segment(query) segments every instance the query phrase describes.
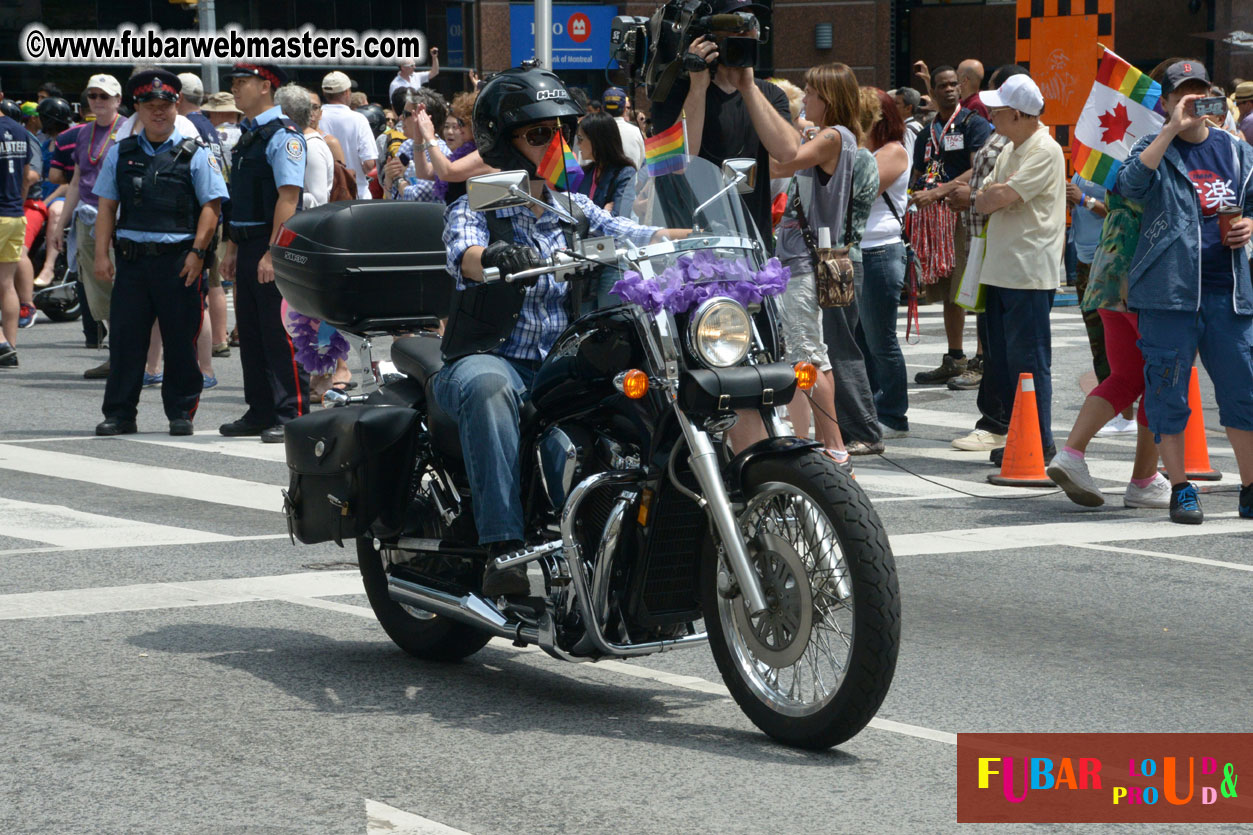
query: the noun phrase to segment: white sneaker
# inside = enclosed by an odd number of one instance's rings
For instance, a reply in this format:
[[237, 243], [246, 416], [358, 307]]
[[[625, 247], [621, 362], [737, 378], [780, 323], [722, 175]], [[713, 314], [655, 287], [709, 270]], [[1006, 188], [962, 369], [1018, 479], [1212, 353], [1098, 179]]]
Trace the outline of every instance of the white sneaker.
[[1159, 509], [1170, 508], [1171, 486], [1168, 478], [1157, 472], [1153, 481], [1145, 487], [1138, 487], [1132, 483], [1128, 484], [1124, 496], [1124, 506], [1130, 508], [1154, 508]]
[[881, 437], [884, 439], [901, 439], [909, 437], [909, 430], [901, 430], [892, 428], [885, 425], [880, 422], [879, 427], [881, 431]]
[[980, 429], [976, 429], [966, 436], [953, 440], [951, 444], [953, 448], [965, 451], [988, 451], [1004, 447], [1008, 437]]
[[1066, 494], [1074, 503], [1088, 507], [1095, 507], [1103, 505], [1105, 500], [1099, 488], [1090, 475], [1085, 462], [1062, 451], [1056, 454], [1046, 469], [1046, 473]]
[[1121, 415], [1117, 415], [1098, 431], [1097, 430], [1096, 437], [1108, 437], [1117, 435], [1137, 432], [1137, 423], [1135, 419], [1125, 419]]

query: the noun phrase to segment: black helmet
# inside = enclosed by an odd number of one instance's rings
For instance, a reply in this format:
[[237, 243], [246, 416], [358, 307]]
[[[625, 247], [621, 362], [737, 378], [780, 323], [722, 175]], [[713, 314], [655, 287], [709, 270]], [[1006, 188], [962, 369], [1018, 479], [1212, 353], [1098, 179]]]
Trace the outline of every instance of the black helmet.
[[73, 124], [73, 112], [71, 106], [63, 97], [48, 97], [38, 103], [36, 112], [45, 128], [55, 124], [62, 130]]
[[369, 104], [358, 108], [354, 111], [365, 116], [370, 125], [373, 135], [377, 136], [387, 128], [386, 119], [382, 108], [376, 104]]
[[20, 105], [15, 101], [7, 98], [0, 101], [0, 113], [20, 123], [25, 123], [26, 119], [25, 115], [22, 113]]
[[491, 166], [504, 170], [525, 169], [534, 177], [534, 166], [516, 151], [510, 139], [513, 131], [519, 127], [541, 121], [555, 119], [562, 123], [576, 124], [584, 111], [571, 97], [563, 82], [552, 72], [526, 64], [496, 74], [485, 82], [475, 102], [472, 119], [473, 137], [482, 159]]

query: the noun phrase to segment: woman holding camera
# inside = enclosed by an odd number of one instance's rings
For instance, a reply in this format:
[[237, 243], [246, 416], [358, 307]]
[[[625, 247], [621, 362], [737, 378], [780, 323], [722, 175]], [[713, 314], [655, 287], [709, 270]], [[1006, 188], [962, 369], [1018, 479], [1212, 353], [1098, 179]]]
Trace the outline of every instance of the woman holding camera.
[[[864, 361], [854, 339], [857, 316], [855, 299], [848, 307], [828, 309], [836, 321], [832, 351], [824, 339], [823, 311], [818, 304], [815, 276], [814, 251], [806, 239], [834, 247], [849, 246], [845, 233], [853, 200], [855, 164], [861, 133], [859, 122], [859, 87], [851, 68], [839, 63], [812, 67], [805, 76], [805, 116], [818, 127], [815, 135], [800, 148], [792, 162], [774, 164], [771, 171], [778, 176], [795, 175], [789, 194], [788, 207], [779, 227], [776, 253], [793, 274], [781, 302], [789, 362], [808, 361], [820, 370], [812, 395], [813, 413], [817, 438], [836, 462], [849, 470], [848, 454], [836, 415], [837, 385], [861, 386], [870, 399]], [[797, 397], [788, 408], [796, 434], [807, 437], [811, 413], [809, 400]]]

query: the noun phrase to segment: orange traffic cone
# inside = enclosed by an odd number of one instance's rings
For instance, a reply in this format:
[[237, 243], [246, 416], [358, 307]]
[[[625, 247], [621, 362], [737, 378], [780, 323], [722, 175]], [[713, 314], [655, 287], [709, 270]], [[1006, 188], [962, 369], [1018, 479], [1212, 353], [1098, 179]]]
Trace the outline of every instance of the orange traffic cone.
[[1212, 467], [1209, 456], [1200, 394], [1198, 369], [1194, 366], [1191, 370], [1191, 376], [1189, 386], [1189, 400], [1190, 416], [1185, 429], [1185, 470], [1189, 480], [1216, 481], [1222, 479], [1222, 473]]
[[1004, 486], [1043, 487], [1053, 486], [1054, 482], [1046, 475], [1041, 433], [1033, 377], [1030, 373], [1021, 373], [1019, 379], [1000, 473], [988, 475], [988, 482]]

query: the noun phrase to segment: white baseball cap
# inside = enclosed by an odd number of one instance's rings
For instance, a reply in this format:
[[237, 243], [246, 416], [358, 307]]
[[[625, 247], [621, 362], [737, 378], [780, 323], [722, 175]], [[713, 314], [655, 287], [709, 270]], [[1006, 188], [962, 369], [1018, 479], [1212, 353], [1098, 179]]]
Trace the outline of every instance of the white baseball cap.
[[979, 99], [987, 108], [1007, 107], [1032, 116], [1040, 116], [1044, 106], [1044, 99], [1038, 86], [1027, 74], [1023, 73], [1008, 77], [998, 89], [980, 92]]
[[196, 102], [203, 100], [204, 94], [204, 89], [203, 84], [199, 76], [193, 73], [187, 72], [177, 74], [182, 86], [181, 91], [182, 95]]
[[98, 74], [92, 76], [89, 80], [85, 89], [97, 88], [112, 96], [120, 96], [122, 92], [121, 85], [114, 76], [106, 74]]
[[340, 93], [351, 89], [352, 82], [346, 74], [340, 71], [332, 71], [324, 76], [321, 85], [323, 91], [329, 93]]

